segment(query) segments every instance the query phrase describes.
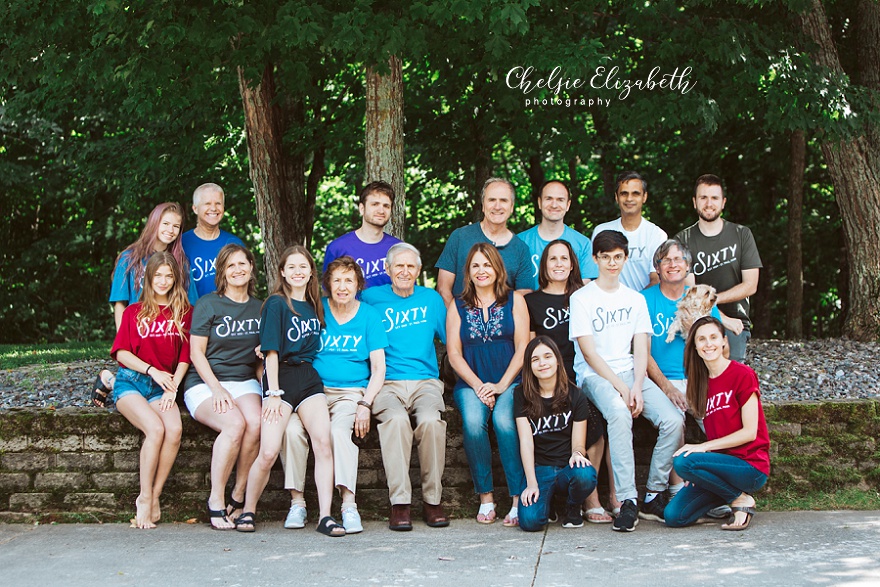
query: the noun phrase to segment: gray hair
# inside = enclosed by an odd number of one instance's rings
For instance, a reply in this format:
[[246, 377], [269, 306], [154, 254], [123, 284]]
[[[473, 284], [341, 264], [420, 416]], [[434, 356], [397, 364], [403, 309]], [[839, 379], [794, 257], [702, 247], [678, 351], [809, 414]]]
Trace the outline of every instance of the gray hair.
[[195, 189], [193, 193], [193, 205], [198, 206], [203, 193], [213, 191], [219, 192], [222, 198], [225, 202], [225, 194], [223, 189], [218, 185], [214, 183], [204, 183]]
[[653, 265], [655, 269], [659, 270], [661, 261], [668, 253], [672, 247], [677, 247], [680, 251], [689, 269], [691, 268], [692, 256], [687, 246], [675, 239], [669, 239], [665, 241], [658, 247], [653, 256]]
[[418, 262], [418, 266], [422, 267], [422, 262], [419, 250], [411, 244], [403, 242], [400, 242], [390, 247], [386, 254], [386, 262], [388, 266], [392, 266], [397, 255], [407, 251], [416, 255]]
[[508, 180], [503, 178], [495, 177], [490, 177], [485, 181], [481, 190], [481, 194], [480, 198], [481, 204], [485, 198], [486, 189], [492, 184], [497, 183], [501, 183], [507, 186], [511, 193], [511, 198], [513, 202], [515, 202], [516, 196], [516, 192], [515, 188], [512, 183]]

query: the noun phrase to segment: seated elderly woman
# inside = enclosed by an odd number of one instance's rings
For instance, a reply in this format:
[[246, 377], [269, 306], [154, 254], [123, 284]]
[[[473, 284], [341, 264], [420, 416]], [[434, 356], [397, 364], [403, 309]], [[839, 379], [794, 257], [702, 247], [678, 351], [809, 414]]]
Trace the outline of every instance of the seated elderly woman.
[[[357, 299], [358, 292], [362, 291], [365, 283], [362, 270], [350, 256], [341, 256], [328, 265], [322, 281], [325, 290], [330, 296], [323, 298], [325, 325], [321, 333], [321, 346], [313, 365], [323, 381], [331, 420], [331, 432], [334, 460], [335, 484], [342, 498], [342, 521], [347, 535], [362, 532], [363, 528], [356, 504], [356, 489], [359, 450], [352, 440], [352, 432], [362, 439], [369, 433], [372, 403], [383, 386], [386, 370], [384, 349], [389, 345], [381, 317], [375, 309]], [[291, 491], [292, 505], [285, 524], [286, 528], [301, 528], [305, 521], [306, 511], [301, 489], [304, 481], [307, 446], [302, 436], [300, 423], [293, 417], [287, 426], [284, 456], [285, 484]]]
[[504, 526], [518, 526], [518, 497], [525, 484], [513, 411], [513, 389], [518, 382], [523, 359], [523, 351], [529, 340], [529, 317], [524, 299], [507, 285], [507, 272], [498, 250], [489, 243], [477, 243], [470, 249], [465, 267], [467, 274], [462, 295], [449, 306], [447, 314], [447, 348], [450, 365], [459, 377], [454, 389], [454, 400], [463, 420], [463, 443], [475, 488], [481, 498], [476, 521], [488, 525], [496, 520], [495, 504], [493, 499], [492, 454], [488, 434], [488, 426], [491, 419], [498, 443], [501, 462], [513, 505], [504, 520]]
[[[235, 530], [235, 525], [229, 518], [242, 513], [249, 470], [259, 450], [262, 390], [257, 376], [261, 363], [255, 351], [260, 342], [260, 321], [262, 302], [255, 297], [254, 257], [249, 250], [239, 244], [229, 244], [222, 248], [216, 258], [216, 291], [201, 297], [195, 306], [191, 331], [190, 354], [193, 368], [188, 371], [184, 384], [184, 401], [193, 418], [219, 433], [214, 444], [211, 465], [211, 492], [208, 502], [208, 511], [212, 528], [220, 530]], [[226, 508], [225, 489], [233, 466], [237, 466], [235, 482]]]

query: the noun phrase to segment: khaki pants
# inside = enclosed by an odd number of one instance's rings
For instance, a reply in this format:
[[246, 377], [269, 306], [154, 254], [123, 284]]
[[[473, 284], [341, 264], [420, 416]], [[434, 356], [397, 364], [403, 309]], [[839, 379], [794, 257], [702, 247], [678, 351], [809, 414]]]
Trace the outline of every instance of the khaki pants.
[[[412, 489], [409, 473], [413, 438], [418, 444], [423, 500], [432, 505], [440, 504], [442, 493], [442, 477], [445, 465], [446, 423], [439, 415], [445, 410], [442, 395], [444, 385], [437, 379], [422, 380], [387, 381], [373, 403], [372, 411], [377, 420], [382, 456], [388, 484], [391, 505], [411, 504]], [[409, 415], [414, 415], [416, 427], [412, 428]]]
[[[353, 429], [358, 401], [363, 399], [364, 388], [333, 388], [325, 387], [325, 395], [327, 400], [331, 423], [331, 439], [333, 450], [335, 486], [348, 488], [352, 493], [356, 493], [356, 488], [359, 450], [352, 440]], [[298, 416], [293, 413], [285, 433], [284, 448], [281, 453], [285, 474], [285, 488], [303, 491], [308, 452], [307, 436]]]

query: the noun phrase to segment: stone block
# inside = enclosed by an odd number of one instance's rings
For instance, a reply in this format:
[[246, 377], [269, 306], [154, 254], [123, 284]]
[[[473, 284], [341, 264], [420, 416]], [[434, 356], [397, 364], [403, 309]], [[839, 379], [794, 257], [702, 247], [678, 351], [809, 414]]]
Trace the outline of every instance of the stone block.
[[113, 468], [118, 471], [137, 471], [139, 468], [139, 451], [128, 451], [124, 452], [112, 452]]
[[15, 493], [10, 496], [9, 501], [9, 507], [11, 511], [22, 512], [40, 512], [45, 510], [52, 501], [52, 494], [48, 493]]
[[175, 461], [175, 469], [205, 471], [210, 469], [212, 453], [204, 451], [187, 450], [179, 453]]
[[94, 488], [101, 490], [130, 489], [139, 487], [139, 476], [137, 472], [110, 472], [106, 473], [95, 473], [91, 475]]
[[204, 473], [194, 472], [182, 472], [173, 470], [167, 482], [167, 487], [171, 489], [184, 490], [196, 490], [204, 487], [206, 478]]
[[63, 502], [68, 509], [75, 511], [114, 511], [117, 506], [117, 500], [114, 493], [89, 492], [83, 492], [81, 493], [70, 493], [65, 496]]
[[72, 452], [81, 450], [83, 446], [83, 440], [81, 435], [77, 434], [70, 434], [58, 436], [29, 436], [30, 445], [32, 449], [44, 451], [55, 451]]
[[43, 471], [52, 467], [55, 455], [46, 453], [22, 452], [17, 453], [6, 453], [0, 456], [0, 468], [11, 471]]
[[786, 422], [784, 423], [768, 423], [767, 425], [769, 434], [772, 436], [784, 434], [794, 436], [799, 436], [801, 433], [801, 423], [794, 423]]
[[30, 486], [30, 475], [26, 473], [0, 473], [0, 490], [7, 491], [19, 491], [28, 489]]
[[61, 469], [82, 471], [85, 472], [92, 472], [105, 470], [108, 466], [110, 461], [109, 455], [105, 453], [88, 452], [86, 453], [60, 453], [55, 456], [56, 466]]
[[15, 436], [0, 438], [0, 452], [18, 452], [26, 450], [28, 445], [28, 438], [24, 435], [18, 435], [20, 436]]
[[61, 472], [57, 473], [36, 473], [34, 481], [34, 488], [40, 490], [82, 489], [90, 486], [87, 475], [83, 473], [73, 472]]
[[99, 452], [110, 452], [131, 450], [140, 448], [140, 444], [141, 438], [139, 434], [124, 434], [117, 436], [95, 435], [90, 434], [83, 437], [83, 446], [85, 450]]

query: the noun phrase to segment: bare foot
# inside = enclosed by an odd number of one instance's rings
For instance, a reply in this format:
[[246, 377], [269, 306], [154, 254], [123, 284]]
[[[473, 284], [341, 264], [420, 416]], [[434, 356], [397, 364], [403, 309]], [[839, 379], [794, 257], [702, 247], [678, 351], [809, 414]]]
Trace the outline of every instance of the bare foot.
[[159, 500], [159, 497], [154, 497], [152, 501], [151, 508], [152, 515], [151, 516], [151, 520], [154, 524], [159, 522], [161, 518], [161, 512]]
[[156, 526], [151, 519], [151, 509], [148, 500], [139, 496], [136, 500], [135, 504], [136, 506], [136, 514], [135, 523], [137, 528], [142, 529], [151, 529], [156, 528]]

